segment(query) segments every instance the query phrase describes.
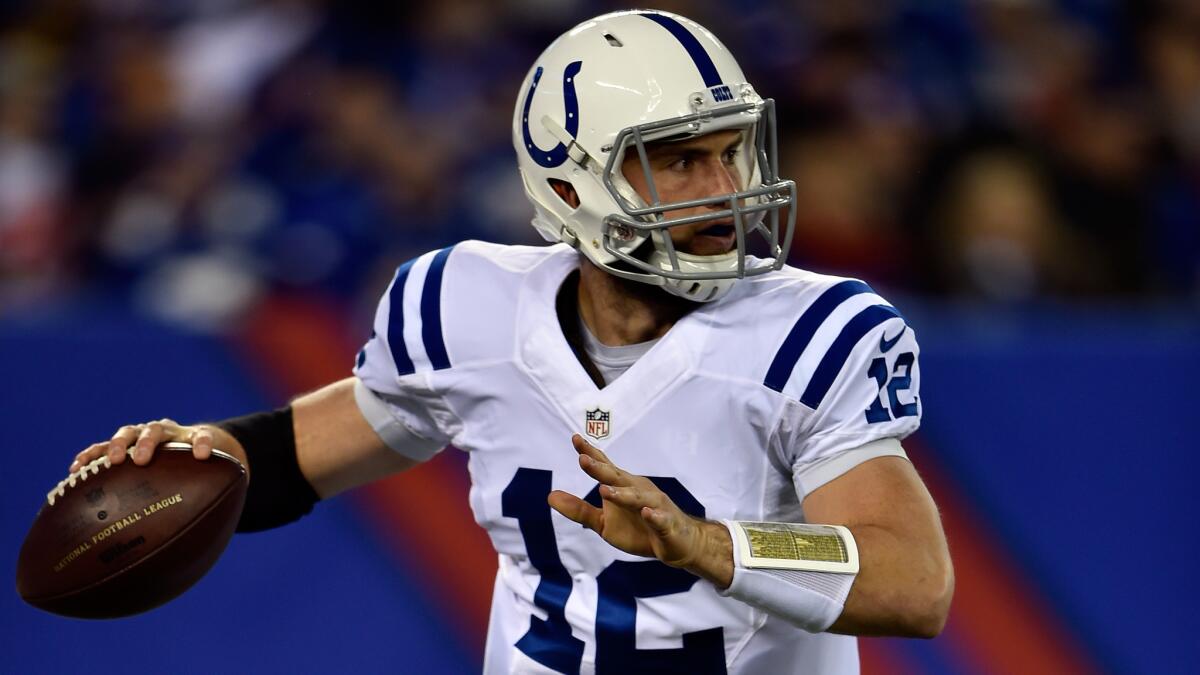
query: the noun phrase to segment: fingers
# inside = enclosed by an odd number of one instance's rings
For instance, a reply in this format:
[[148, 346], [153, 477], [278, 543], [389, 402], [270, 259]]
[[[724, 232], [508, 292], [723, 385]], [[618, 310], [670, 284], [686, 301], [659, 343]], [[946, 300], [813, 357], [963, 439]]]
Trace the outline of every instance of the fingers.
[[142, 429], [142, 425], [127, 425], [121, 427], [113, 436], [108, 444], [107, 454], [110, 461], [114, 464], [121, 464], [125, 459], [127, 450], [136, 440]]
[[69, 474], [77, 471], [85, 465], [102, 456], [107, 452], [109, 443], [105, 442], [93, 444], [76, 455], [68, 470]]
[[571, 439], [574, 448], [583, 456], [587, 456], [600, 461], [612, 463], [602, 451], [591, 444], [579, 434], [574, 434]]
[[598, 491], [605, 503], [615, 505], [641, 521], [650, 537], [649, 546], [653, 555], [666, 564], [678, 567], [685, 567], [697, 558], [703, 548], [698, 539], [698, 530], [695, 519], [681, 511], [668, 496], [651, 483], [646, 487], [616, 487], [603, 484]]
[[559, 490], [554, 490], [549, 494], [547, 501], [550, 506], [569, 519], [599, 533], [603, 531], [603, 514], [601, 510], [596, 508], [572, 494]]
[[572, 443], [579, 454], [579, 463], [584, 472], [601, 483], [620, 486], [631, 485], [637, 477], [621, 469], [611, 462], [604, 453], [577, 434], [572, 436]]
[[211, 428], [202, 426], [192, 428], [191, 432], [188, 439], [192, 444], [193, 454], [196, 459], [200, 460], [204, 460], [211, 456], [214, 444], [214, 436]]
[[691, 523], [690, 516], [682, 512], [666, 494], [652, 485], [649, 489], [635, 488], [615, 488], [611, 485], [600, 485], [600, 497], [621, 507], [636, 512], [657, 536], [663, 539], [675, 537], [687, 531]]
[[622, 486], [615, 486], [608, 484], [601, 485], [599, 491], [602, 498], [625, 508], [637, 510], [643, 507], [658, 508], [664, 508], [671, 505], [669, 498], [651, 483], [648, 487], [636, 485]]
[[112, 464], [121, 464], [127, 456], [132, 458], [135, 464], [144, 465], [149, 463], [156, 448], [163, 443], [173, 441], [191, 442], [194, 458], [204, 460], [211, 456], [214, 444], [214, 432], [209, 426], [184, 427], [172, 420], [164, 418], [153, 422], [121, 426], [109, 441], [92, 444], [76, 455], [69, 467], [69, 472], [74, 473], [90, 462], [106, 455]]
[[680, 529], [682, 519], [687, 517], [675, 505], [666, 494], [651, 484], [648, 488], [636, 486], [619, 487], [610, 485], [601, 485], [599, 491], [602, 499], [629, 510], [637, 512], [660, 536], [665, 536]]
[[132, 458], [135, 464], [142, 465], [149, 463], [156, 448], [162, 443], [174, 440], [182, 440], [182, 430], [173, 420], [163, 419], [142, 425], [133, 449]]
[[[113, 464], [121, 464], [129, 455], [137, 465], [145, 465], [151, 460], [154, 450], [162, 443], [175, 440], [188, 440], [192, 429], [181, 427], [171, 419], [162, 419], [148, 423], [122, 426], [107, 443], [94, 444], [77, 456], [72, 471], [105, 453]], [[206, 455], [211, 452], [211, 431]], [[197, 458], [202, 458], [197, 451]]]
[[154, 422], [143, 426], [132, 449], [131, 456], [135, 464], [144, 465], [149, 462], [152, 454], [162, 436], [162, 425]]
[[691, 519], [669, 497], [650, 481], [646, 480], [629, 486], [600, 485], [599, 491], [601, 498], [623, 508], [636, 512], [661, 535], [665, 535], [673, 531], [677, 531], [686, 524], [686, 520]]

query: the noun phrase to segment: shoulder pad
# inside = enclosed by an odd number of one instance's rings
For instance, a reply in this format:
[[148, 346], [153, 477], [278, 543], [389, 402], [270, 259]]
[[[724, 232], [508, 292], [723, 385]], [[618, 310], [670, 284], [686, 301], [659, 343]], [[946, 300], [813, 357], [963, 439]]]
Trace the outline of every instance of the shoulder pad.
[[743, 288], [720, 308], [712, 308], [723, 315], [717, 325], [731, 330], [730, 339], [718, 339], [714, 347], [722, 353], [734, 349], [752, 354], [753, 362], [748, 362], [745, 356], [739, 357], [740, 363], [754, 372], [740, 374], [754, 376], [766, 387], [815, 409], [819, 407], [839, 374], [865, 336], [892, 319], [904, 323], [903, 316], [867, 284], [859, 280], [817, 274], [785, 266], [780, 272], [742, 281]]
[[424, 254], [400, 266], [392, 283], [381, 301], [374, 328], [376, 335], [384, 336], [397, 375], [443, 370], [477, 360], [498, 358], [511, 353], [514, 336], [514, 317], [520, 289], [539, 264], [570, 251], [566, 246], [535, 247], [505, 246], [475, 241], [467, 241], [454, 246]]

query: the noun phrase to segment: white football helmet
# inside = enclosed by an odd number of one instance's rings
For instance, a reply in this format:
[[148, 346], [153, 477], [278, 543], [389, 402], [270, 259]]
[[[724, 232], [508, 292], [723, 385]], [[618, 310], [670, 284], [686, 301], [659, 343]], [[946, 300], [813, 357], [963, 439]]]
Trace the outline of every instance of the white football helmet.
[[[784, 264], [794, 229], [795, 184], [779, 178], [773, 101], [759, 97], [728, 50], [709, 31], [687, 18], [661, 11], [619, 11], [585, 21], [557, 39], [541, 54], [522, 84], [513, 119], [513, 140], [526, 193], [536, 209], [532, 225], [550, 242], [566, 242], [583, 252], [594, 264], [615, 275], [659, 286], [674, 294], [696, 301], [712, 301], [724, 295], [736, 279], [779, 269]], [[736, 162], [743, 183], [736, 192], [683, 202], [660, 203], [647, 158], [645, 143], [685, 139], [725, 129], [743, 129], [743, 146]], [[674, 226], [732, 218], [737, 249], [721, 255], [699, 256], [676, 250], [666, 229]], [[652, 200], [648, 205], [636, 192], [621, 173], [625, 155], [631, 148], [639, 155]], [[747, 264], [747, 238], [755, 231], [765, 239], [767, 256], [754, 265]], [[551, 180], [568, 182], [580, 198], [574, 209], [553, 191]], [[665, 211], [723, 204], [724, 210], [683, 217], [666, 218]], [[786, 208], [787, 224], [780, 228], [780, 214]]]

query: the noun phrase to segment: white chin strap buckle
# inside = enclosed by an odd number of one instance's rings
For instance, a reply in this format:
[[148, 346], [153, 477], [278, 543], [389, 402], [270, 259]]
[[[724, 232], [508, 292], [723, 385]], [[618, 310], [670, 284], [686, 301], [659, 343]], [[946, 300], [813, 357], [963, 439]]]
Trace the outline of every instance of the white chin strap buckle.
[[578, 236], [571, 230], [565, 226], [563, 226], [560, 231], [560, 240], [573, 248], [578, 248], [579, 240]]
[[[669, 293], [697, 302], [711, 302], [725, 295], [731, 288], [737, 278], [731, 276], [727, 278], [709, 279], [681, 279], [665, 278], [663, 286]], [[699, 256], [676, 251], [679, 272], [692, 273], [733, 272], [737, 264], [737, 251], [731, 251], [724, 254], [712, 256]], [[656, 249], [651, 256], [650, 263], [665, 271], [676, 271], [672, 266], [667, 255]]]

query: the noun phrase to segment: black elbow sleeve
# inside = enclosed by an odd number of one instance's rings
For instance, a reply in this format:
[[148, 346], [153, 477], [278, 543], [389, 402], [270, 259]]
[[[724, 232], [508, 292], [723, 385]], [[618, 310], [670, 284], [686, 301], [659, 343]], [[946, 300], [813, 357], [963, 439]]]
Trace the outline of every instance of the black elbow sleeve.
[[319, 497], [300, 469], [296, 453], [292, 411], [290, 406], [267, 412], [256, 413], [219, 422], [215, 424], [239, 440], [247, 456], [250, 476], [246, 500], [236, 532], [251, 532], [274, 528], [294, 521], [311, 512]]

